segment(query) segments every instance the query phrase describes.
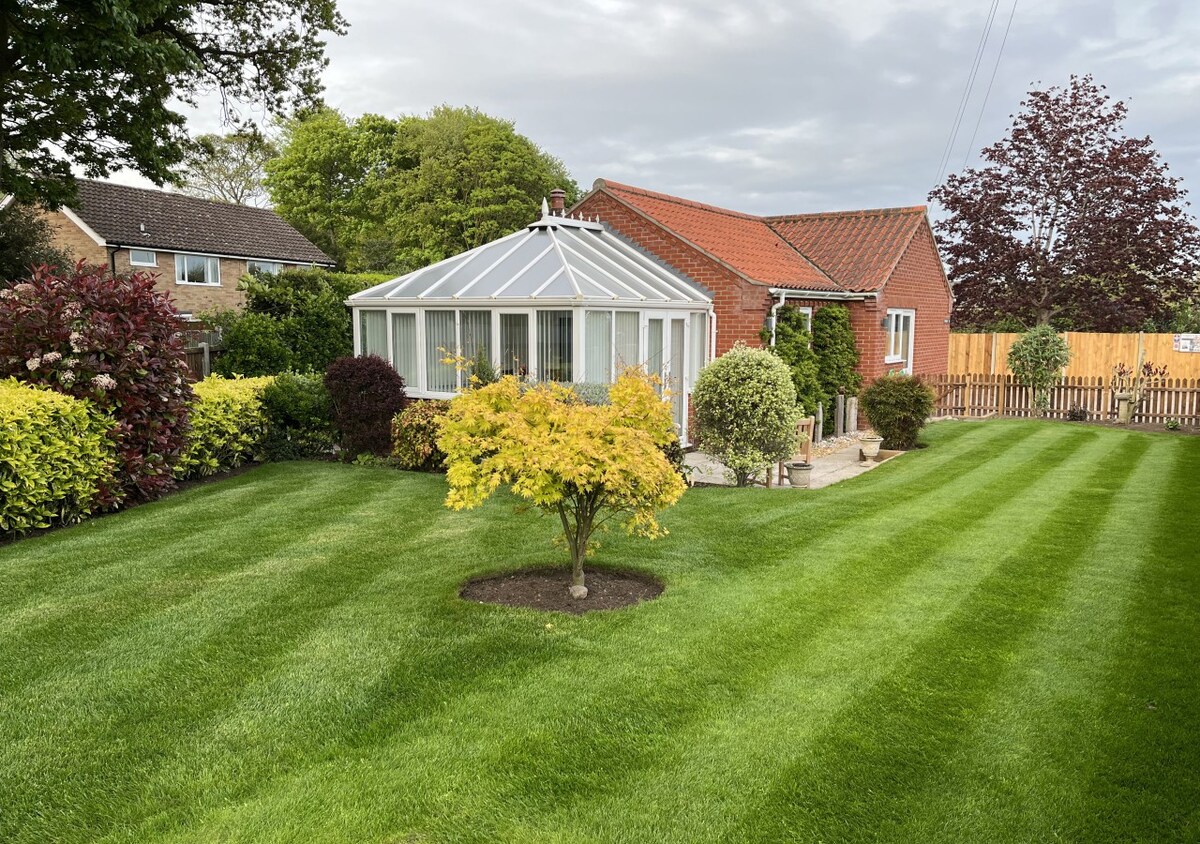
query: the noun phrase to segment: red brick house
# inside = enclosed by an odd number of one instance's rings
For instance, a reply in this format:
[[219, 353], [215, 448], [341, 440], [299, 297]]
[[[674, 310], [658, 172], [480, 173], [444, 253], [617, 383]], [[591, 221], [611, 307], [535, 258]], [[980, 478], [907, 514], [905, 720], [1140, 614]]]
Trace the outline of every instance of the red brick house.
[[721, 354], [739, 341], [762, 346], [760, 334], [780, 304], [814, 310], [834, 301], [848, 306], [861, 355], [859, 371], [867, 380], [894, 370], [926, 375], [946, 372], [951, 295], [924, 206], [763, 217], [746, 214], [601, 179], [568, 213], [596, 218], [660, 260], [707, 288], [714, 297], [715, 352]]
[[159, 190], [138, 188], [97, 180], [77, 179], [78, 199], [68, 207], [45, 214], [53, 230], [53, 244], [75, 260], [108, 267], [118, 274], [140, 269], [158, 276], [157, 286], [170, 292], [178, 310], [188, 315], [221, 308], [240, 307], [245, 296], [238, 288], [238, 281], [250, 270], [275, 272], [280, 269], [307, 266], [333, 267], [333, 260], [271, 210], [212, 201]]

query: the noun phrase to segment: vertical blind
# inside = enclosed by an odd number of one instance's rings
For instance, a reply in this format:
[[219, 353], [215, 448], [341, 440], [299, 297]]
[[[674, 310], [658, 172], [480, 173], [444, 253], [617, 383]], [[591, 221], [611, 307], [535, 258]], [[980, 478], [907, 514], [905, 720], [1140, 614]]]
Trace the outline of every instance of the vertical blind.
[[640, 313], [635, 311], [616, 311], [615, 316], [615, 350], [616, 364], [618, 372], [627, 367], [636, 367], [642, 364], [639, 347], [640, 323]]
[[691, 366], [690, 371], [693, 384], [695, 378], [706, 362], [708, 342], [707, 321], [707, 313], [695, 313], [690, 316], [691, 322], [690, 344], [691, 348]]
[[609, 311], [587, 311], [585, 315], [585, 381], [597, 383], [611, 383], [613, 379], [612, 364], [612, 354], [613, 350], [612, 333], [613, 313]]
[[529, 369], [529, 319], [527, 314], [509, 314], [503, 313], [499, 315], [500, 374], [525, 377]]
[[686, 321], [681, 318], [671, 319], [670, 356], [668, 368], [668, 388], [673, 392], [671, 397], [674, 418], [677, 425], [682, 427], [684, 404], [684, 372], [686, 361], [685, 330]]
[[646, 359], [646, 369], [649, 374], [663, 378], [664, 348], [664, 326], [662, 318], [653, 318], [648, 321], [648, 329]]
[[460, 344], [463, 357], [469, 360], [473, 360], [481, 354], [490, 361], [491, 357], [491, 311], [459, 311]]
[[381, 310], [362, 310], [360, 314], [360, 338], [363, 355], [376, 355], [387, 359], [388, 355], [386, 328], [386, 312]]
[[416, 315], [411, 312], [392, 315], [393, 352], [392, 359], [394, 367], [404, 380], [409, 389], [417, 388], [419, 382], [419, 376], [417, 358], [417, 346]]
[[453, 363], [443, 363], [444, 359], [457, 353], [455, 330], [455, 310], [429, 310], [425, 312], [426, 388], [429, 392], [454, 393], [457, 388], [457, 369]]
[[537, 320], [538, 377], [543, 381], [556, 381], [569, 382], [573, 380], [573, 341], [572, 310], [564, 311], [537, 311]]

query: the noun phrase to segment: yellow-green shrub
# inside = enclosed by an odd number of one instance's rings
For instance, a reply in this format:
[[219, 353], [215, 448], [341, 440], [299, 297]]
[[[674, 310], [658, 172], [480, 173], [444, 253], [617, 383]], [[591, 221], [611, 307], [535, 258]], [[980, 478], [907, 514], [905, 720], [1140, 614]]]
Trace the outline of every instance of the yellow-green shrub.
[[100, 488], [111, 488], [115, 481], [116, 459], [115, 444], [107, 435], [113, 423], [83, 400], [19, 383], [14, 379], [0, 380], [0, 535], [77, 521], [93, 511]]
[[262, 391], [273, 381], [272, 377], [228, 379], [213, 375], [192, 386], [196, 397], [191, 405], [190, 428], [183, 452], [175, 467], [176, 478], [210, 475], [237, 467], [259, 454], [269, 425], [261, 403]]

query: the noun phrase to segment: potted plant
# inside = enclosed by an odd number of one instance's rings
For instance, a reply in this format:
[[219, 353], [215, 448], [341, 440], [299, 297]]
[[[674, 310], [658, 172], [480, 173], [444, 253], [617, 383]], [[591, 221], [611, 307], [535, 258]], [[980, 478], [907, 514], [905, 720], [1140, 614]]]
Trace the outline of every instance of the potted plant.
[[1139, 407], [1146, 392], [1160, 386], [1169, 373], [1165, 365], [1157, 366], [1144, 360], [1144, 353], [1139, 359], [1139, 367], [1131, 368], [1123, 362], [1114, 367], [1112, 386], [1117, 407], [1117, 421], [1121, 424], [1129, 424], [1134, 413]]
[[875, 433], [871, 433], [864, 436], [860, 439], [860, 445], [862, 454], [864, 459], [873, 459], [878, 457], [883, 438]]
[[787, 470], [789, 483], [794, 488], [806, 488], [809, 486], [813, 465], [807, 462], [798, 461], [783, 464]]

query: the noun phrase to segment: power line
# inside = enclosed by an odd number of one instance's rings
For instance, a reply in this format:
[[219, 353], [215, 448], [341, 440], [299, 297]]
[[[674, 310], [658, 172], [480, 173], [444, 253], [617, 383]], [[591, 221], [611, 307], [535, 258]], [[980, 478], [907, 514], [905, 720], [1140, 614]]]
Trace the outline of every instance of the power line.
[[992, 73], [981, 105], [979, 114], [969, 143], [961, 166], [965, 169], [971, 155], [977, 135], [996, 76], [1019, 0], [1013, 0], [1013, 4], [996, 58]]
[[940, 160], [937, 177], [934, 181], [935, 185], [940, 183], [950, 159], [957, 136], [969, 99], [994, 21], [1000, 0], [992, 0], [989, 12], [985, 24], [959, 104], [946, 145]]

